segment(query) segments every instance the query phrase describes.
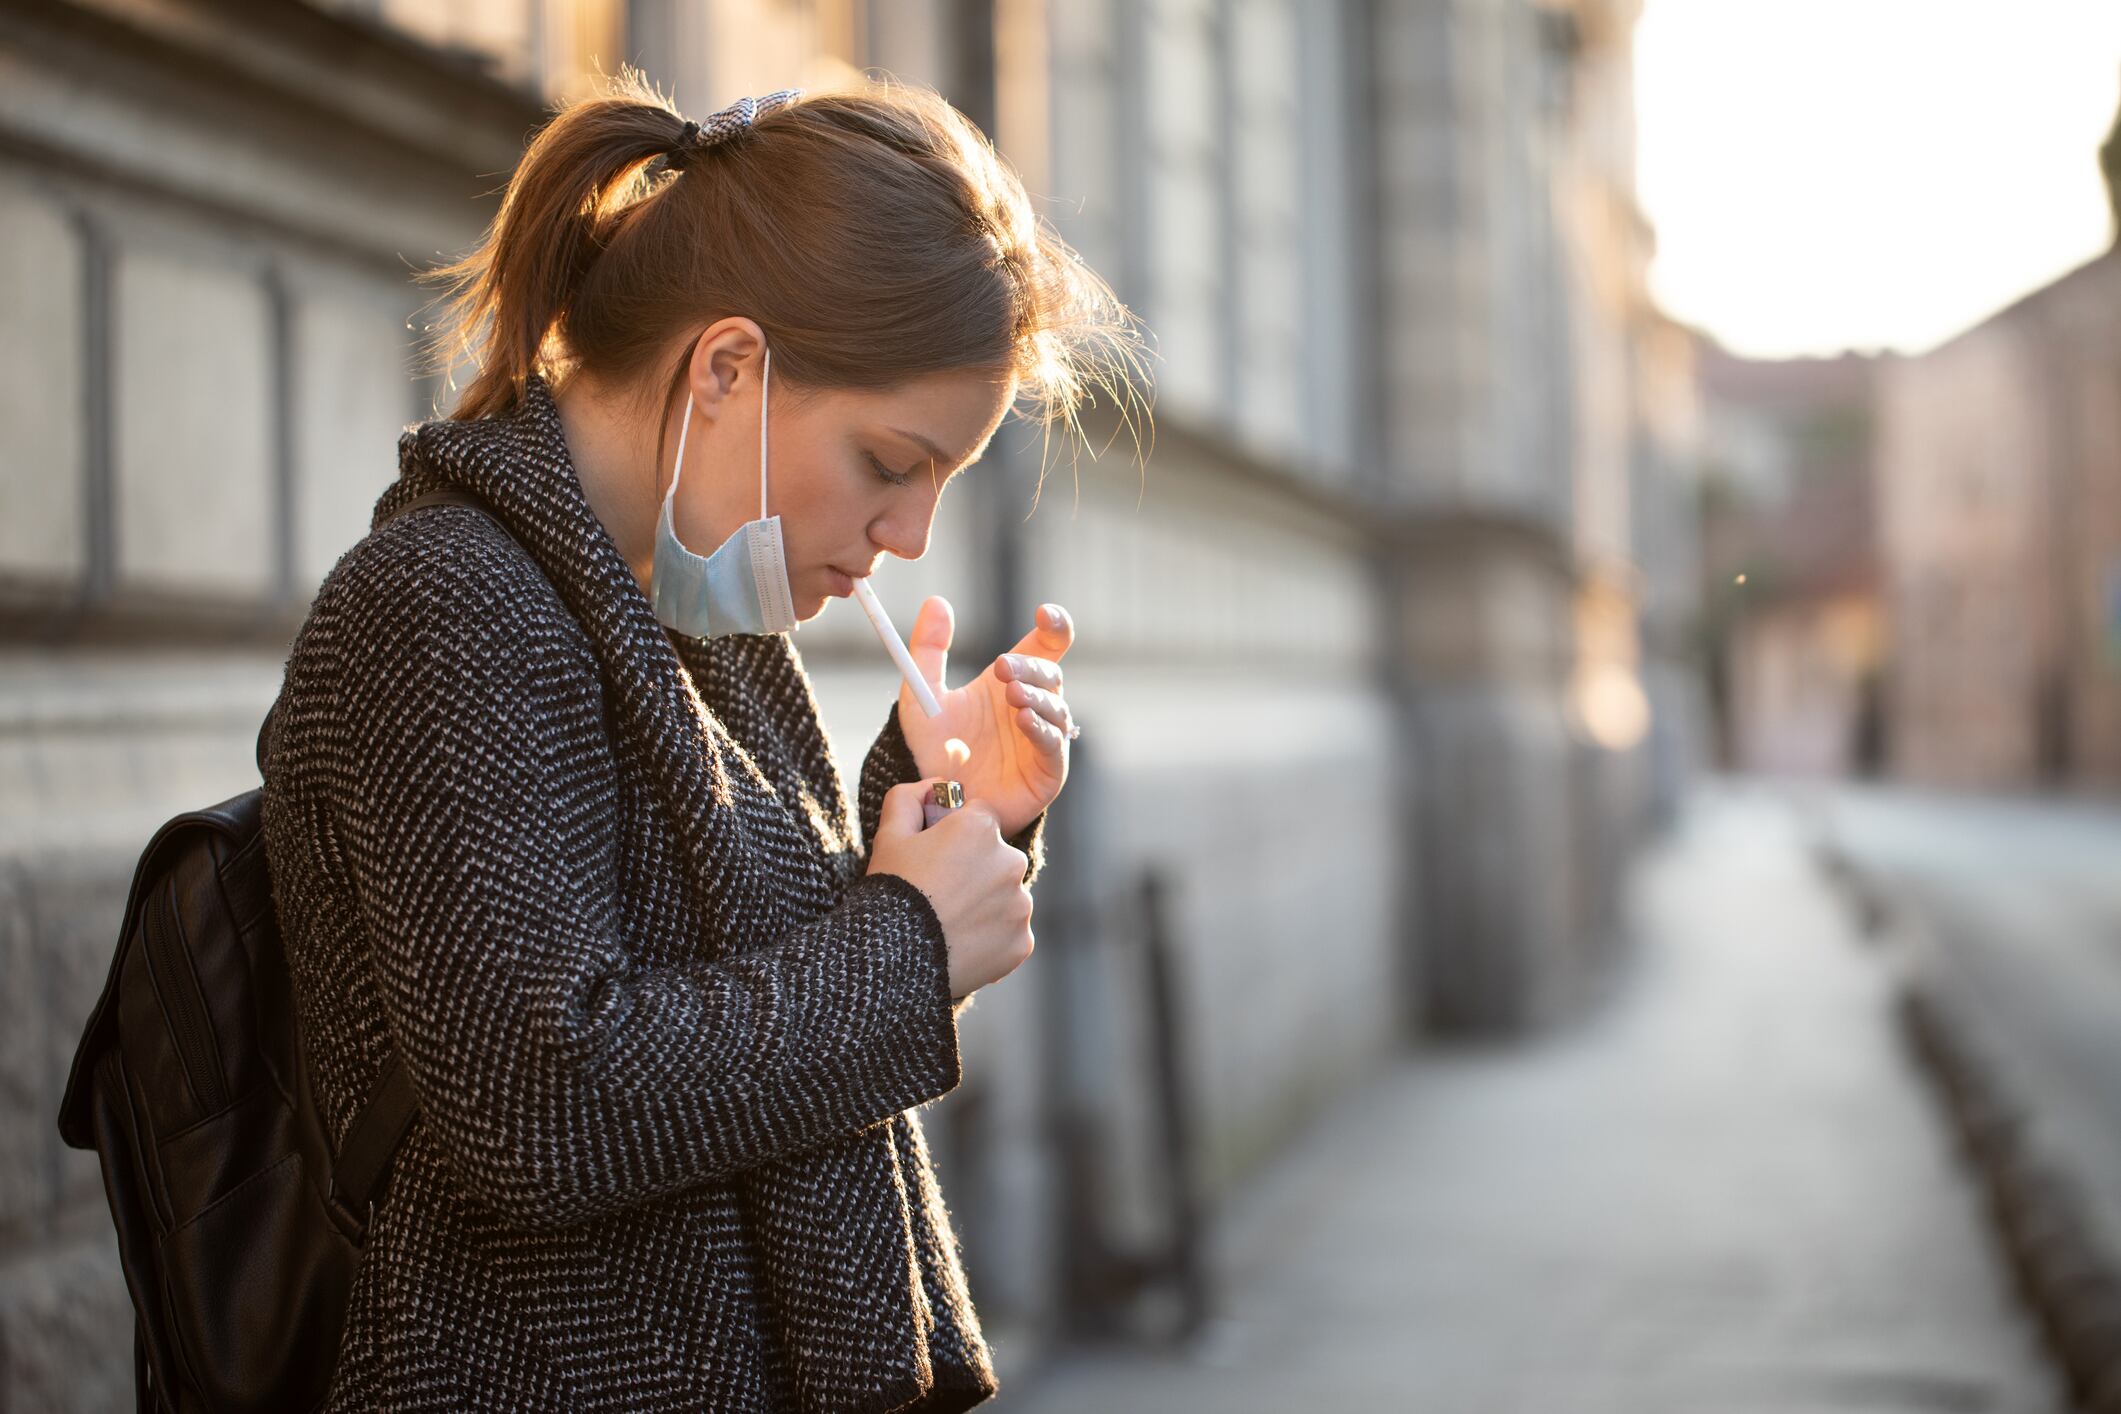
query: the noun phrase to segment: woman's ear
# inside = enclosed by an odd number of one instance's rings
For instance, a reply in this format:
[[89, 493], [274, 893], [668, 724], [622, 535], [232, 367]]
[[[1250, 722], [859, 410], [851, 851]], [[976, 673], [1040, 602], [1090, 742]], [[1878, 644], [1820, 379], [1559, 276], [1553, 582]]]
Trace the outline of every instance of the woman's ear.
[[695, 339], [688, 367], [689, 388], [696, 410], [710, 421], [718, 415], [729, 398], [735, 394], [747, 378], [760, 378], [765, 346], [763, 331], [752, 319], [730, 315], [709, 326]]

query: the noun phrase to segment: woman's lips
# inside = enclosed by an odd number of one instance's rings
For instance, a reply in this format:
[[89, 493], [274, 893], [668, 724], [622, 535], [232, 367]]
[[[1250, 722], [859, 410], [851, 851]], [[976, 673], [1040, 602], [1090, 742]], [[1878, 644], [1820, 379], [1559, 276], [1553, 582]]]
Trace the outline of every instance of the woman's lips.
[[832, 593], [836, 597], [844, 597], [852, 595], [854, 588], [853, 580], [849, 575], [835, 567], [827, 566], [826, 577]]

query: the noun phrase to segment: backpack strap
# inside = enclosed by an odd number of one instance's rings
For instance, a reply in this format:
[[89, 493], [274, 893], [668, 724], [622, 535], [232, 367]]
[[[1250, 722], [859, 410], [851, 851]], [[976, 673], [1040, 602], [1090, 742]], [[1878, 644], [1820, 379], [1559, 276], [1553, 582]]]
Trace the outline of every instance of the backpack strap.
[[414, 510], [436, 505], [449, 504], [469, 507], [484, 514], [513, 539], [513, 534], [485, 499], [466, 488], [458, 486], [443, 486], [414, 498], [397, 509], [388, 519], [395, 519]]
[[330, 1197], [342, 1216], [365, 1231], [393, 1157], [418, 1110], [417, 1096], [402, 1058], [394, 1053], [382, 1070], [366, 1102], [346, 1134], [333, 1165]]

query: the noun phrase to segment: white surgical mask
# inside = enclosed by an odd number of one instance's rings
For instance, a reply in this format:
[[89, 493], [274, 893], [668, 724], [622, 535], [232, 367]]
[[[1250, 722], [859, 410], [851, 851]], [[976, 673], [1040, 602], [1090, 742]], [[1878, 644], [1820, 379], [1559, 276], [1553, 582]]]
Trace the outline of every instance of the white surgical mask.
[[779, 517], [767, 515], [767, 410], [771, 353], [766, 350], [761, 377], [760, 464], [761, 494], [760, 518], [743, 524], [711, 555], [702, 557], [684, 546], [674, 531], [673, 512], [693, 406], [689, 385], [672, 478], [660, 507], [651, 581], [652, 606], [659, 621], [678, 632], [702, 638], [737, 633], [783, 633], [799, 627], [794, 611]]

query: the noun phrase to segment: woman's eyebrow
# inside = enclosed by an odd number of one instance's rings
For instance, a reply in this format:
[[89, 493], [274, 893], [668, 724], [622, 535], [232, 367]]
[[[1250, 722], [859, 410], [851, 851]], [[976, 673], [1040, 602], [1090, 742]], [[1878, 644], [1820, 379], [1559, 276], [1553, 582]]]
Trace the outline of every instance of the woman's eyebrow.
[[886, 430], [920, 447], [935, 461], [955, 470], [963, 461], [969, 460], [971, 456], [954, 457], [944, 451], [929, 439], [919, 433], [895, 428], [887, 428]]

